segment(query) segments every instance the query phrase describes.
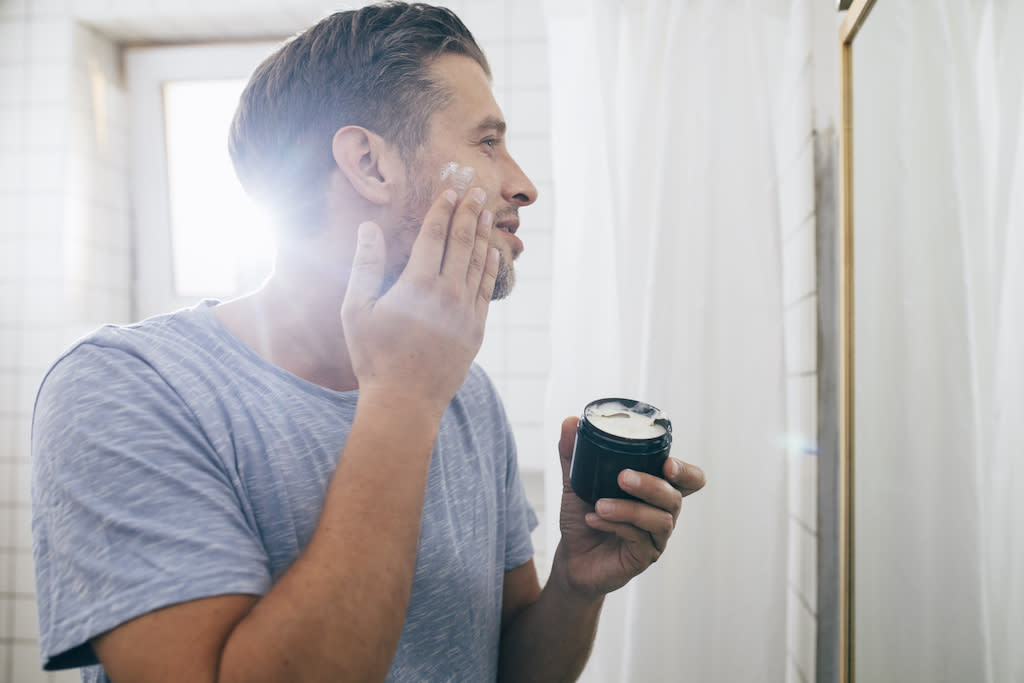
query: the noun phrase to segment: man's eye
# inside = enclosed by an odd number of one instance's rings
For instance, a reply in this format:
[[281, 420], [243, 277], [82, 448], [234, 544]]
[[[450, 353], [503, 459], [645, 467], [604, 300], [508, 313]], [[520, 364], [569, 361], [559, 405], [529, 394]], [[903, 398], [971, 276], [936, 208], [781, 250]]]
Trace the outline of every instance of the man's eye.
[[498, 141], [494, 138], [488, 138], [481, 141], [481, 144], [485, 145], [491, 148], [495, 147]]

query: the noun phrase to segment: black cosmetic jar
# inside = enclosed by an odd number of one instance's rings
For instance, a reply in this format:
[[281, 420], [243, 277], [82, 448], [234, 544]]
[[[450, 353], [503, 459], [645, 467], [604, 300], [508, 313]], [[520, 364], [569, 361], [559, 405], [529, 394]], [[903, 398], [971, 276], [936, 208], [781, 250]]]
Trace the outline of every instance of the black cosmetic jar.
[[[669, 453], [672, 439], [671, 423], [660, 410], [646, 403], [624, 398], [604, 398], [593, 401], [586, 406], [579, 421], [570, 472], [570, 486], [581, 499], [593, 504], [600, 498], [619, 498], [636, 499], [619, 488], [617, 480], [619, 474], [624, 468], [664, 478], [663, 467]], [[648, 428], [639, 430], [647, 435], [629, 436], [631, 429], [619, 429], [616, 423], [620, 418], [624, 426], [628, 421]]]

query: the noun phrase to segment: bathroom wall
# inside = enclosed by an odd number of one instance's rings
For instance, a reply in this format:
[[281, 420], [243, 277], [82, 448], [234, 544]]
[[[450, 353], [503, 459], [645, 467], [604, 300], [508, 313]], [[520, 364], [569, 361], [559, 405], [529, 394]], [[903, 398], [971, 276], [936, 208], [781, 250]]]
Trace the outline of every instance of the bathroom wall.
[[[132, 321], [132, 230], [127, 124], [128, 98], [122, 83], [120, 46], [127, 43], [190, 42], [215, 38], [283, 37], [305, 26], [339, 5], [300, 1], [252, 2], [240, 10], [232, 0], [0, 0], [0, 681], [78, 681], [77, 672], [43, 673], [39, 669], [29, 521], [29, 428], [33, 398], [44, 371], [68, 343], [101, 323]], [[543, 504], [542, 458], [555, 456], [554, 444], [539, 444], [541, 401], [547, 376], [552, 196], [550, 163], [545, 142], [548, 135], [546, 40], [537, 2], [517, 2], [515, 12], [496, 0], [450, 4], [476, 33], [492, 61], [496, 93], [510, 123], [510, 145], [540, 190], [541, 201], [521, 213], [524, 244], [515, 296], [494, 306], [481, 360], [502, 392], [520, 444], [524, 478], [533, 501]], [[544, 566], [544, 532], [537, 530], [538, 564]]]
[[116, 48], [72, 20], [59, 7], [36, 2], [0, 5], [0, 66], [2, 73], [0, 112], [0, 155], [4, 160], [0, 192], [0, 311], [0, 355], [3, 365], [0, 377], [0, 481], [5, 489], [0, 493], [0, 674], [0, 679], [13, 681], [78, 680], [68, 675], [60, 679], [37, 674], [36, 624], [29, 531], [29, 421], [34, 393], [45, 368], [68, 342], [101, 320], [126, 320], [130, 310], [130, 267], [124, 155], [123, 94], [118, 91], [119, 66]]
[[832, 584], [819, 582], [819, 575], [829, 580], [834, 567], [835, 538], [831, 497], [819, 500], [819, 478], [835, 470], [835, 443], [822, 437], [820, 405], [835, 406], [834, 395], [828, 394], [829, 374], [819, 351], [819, 310], [831, 310], [835, 290], [830, 271], [818, 270], [820, 250], [831, 248], [838, 224], [835, 134], [838, 111], [838, 26], [842, 17], [831, 2], [795, 2], [793, 6], [790, 49], [800, 51], [792, 61], [805, 67], [781, 88], [785, 94], [778, 118], [779, 183], [786, 189], [780, 209], [783, 241], [782, 246], [789, 507], [787, 625], [787, 683], [832, 683], [835, 651], [829, 646], [834, 635], [834, 613], [821, 614], [823, 603], [829, 613], [834, 605]]
[[[816, 439], [817, 362], [816, 347], [816, 285], [814, 273], [815, 226], [814, 193], [814, 140], [810, 123], [813, 113], [810, 96], [813, 62], [809, 52], [793, 62], [805, 65], [782, 90], [786, 92], [779, 118], [778, 134], [779, 182], [784, 189], [780, 206], [782, 239], [787, 461], [789, 497], [788, 547], [787, 644], [788, 648], [787, 683], [806, 683], [814, 679], [816, 622], [816, 478], [817, 462]], [[789, 44], [808, 50], [808, 40], [794, 40]], [[807, 31], [807, 25], [795, 24], [793, 30]], [[807, 22], [808, 15], [794, 14], [794, 18]]]
[[131, 307], [131, 248], [127, 188], [125, 110], [116, 46], [55, 7], [36, 2], [21, 9], [5, 4], [0, 25], [0, 59], [3, 63], [5, 100], [0, 107], [5, 178], [0, 184], [0, 253], [4, 254], [0, 288], [4, 401], [0, 407], [0, 432], [4, 439], [0, 453], [0, 479], [6, 488], [0, 501], [0, 620], [0, 679], [9, 681], [78, 680], [73, 674], [45, 675], [38, 671], [37, 636], [29, 528], [29, 423], [34, 392], [47, 366], [70, 341], [101, 322], [129, 320]]

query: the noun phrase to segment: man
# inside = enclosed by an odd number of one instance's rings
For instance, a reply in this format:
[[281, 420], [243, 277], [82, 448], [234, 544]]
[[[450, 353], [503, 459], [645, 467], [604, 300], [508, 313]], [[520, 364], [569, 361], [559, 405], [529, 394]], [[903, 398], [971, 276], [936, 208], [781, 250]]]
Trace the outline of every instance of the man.
[[[102, 328], [57, 360], [40, 389], [33, 426], [34, 531], [43, 660], [48, 669], [87, 665], [85, 680], [144, 681], [571, 680], [580, 673], [588, 655], [603, 597], [643, 571], [664, 551], [685, 494], [703, 486], [701, 470], [670, 458], [663, 478], [624, 472], [620, 485], [639, 499], [585, 503], [564, 487], [560, 540], [545, 589], [539, 586], [528, 533], [537, 522], [524, 497], [509, 427], [494, 389], [474, 361], [491, 301], [513, 287], [513, 260], [520, 252], [518, 209], [535, 201], [537, 191], [507, 152], [502, 114], [492, 97], [487, 61], [466, 28], [447, 10], [421, 5], [388, 4], [333, 15], [294, 39], [257, 69], [241, 100], [231, 135], [231, 151], [242, 183], [274, 208], [281, 227], [276, 270], [260, 291], [226, 303], [209, 302], [132, 326]], [[452, 188], [442, 177], [450, 167], [473, 169], [471, 188]], [[559, 451], [566, 472], [577, 422], [564, 422]]]

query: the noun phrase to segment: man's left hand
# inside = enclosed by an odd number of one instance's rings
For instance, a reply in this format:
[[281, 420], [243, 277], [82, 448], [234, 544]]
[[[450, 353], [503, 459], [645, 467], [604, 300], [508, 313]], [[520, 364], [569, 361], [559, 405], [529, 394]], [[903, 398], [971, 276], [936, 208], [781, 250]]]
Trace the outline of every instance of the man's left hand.
[[666, 460], [663, 472], [664, 478], [625, 469], [618, 477], [619, 487], [639, 500], [603, 498], [592, 506], [578, 497], [569, 486], [569, 473], [578, 420], [572, 416], [563, 421], [559, 449], [563, 478], [560, 524], [562, 539], [556, 562], [560, 559], [568, 564], [565, 568], [571, 586], [582, 593], [597, 596], [616, 590], [643, 571], [661, 556], [674, 529], [682, 507], [682, 499], [704, 487], [705, 479], [702, 469], [671, 457]]

